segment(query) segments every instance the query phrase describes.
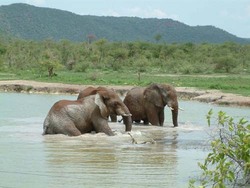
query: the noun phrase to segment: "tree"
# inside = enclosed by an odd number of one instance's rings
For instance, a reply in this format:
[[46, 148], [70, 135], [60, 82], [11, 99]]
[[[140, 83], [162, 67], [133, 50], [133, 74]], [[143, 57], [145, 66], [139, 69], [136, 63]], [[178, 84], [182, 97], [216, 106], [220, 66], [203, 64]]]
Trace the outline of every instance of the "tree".
[[157, 43], [162, 39], [162, 35], [160, 34], [158, 34], [154, 36], [154, 40], [155, 39]]
[[113, 59], [113, 62], [110, 62], [111, 66], [114, 69], [112, 70], [117, 70], [121, 68], [121, 62], [125, 60], [126, 59], [128, 55], [128, 51], [126, 49], [120, 48], [118, 49], [114, 49], [110, 54], [110, 55]]
[[62, 40], [60, 44], [61, 58], [61, 62], [63, 65], [67, 65], [68, 61], [69, 63], [70, 53], [70, 49], [72, 48], [71, 45], [70, 41], [64, 40], [63, 41]]
[[96, 38], [97, 37], [93, 34], [88, 34], [87, 36], [88, 44], [91, 44]]
[[3, 65], [3, 59], [2, 61], [3, 56], [6, 52], [6, 48], [1, 42], [0, 44], [0, 71], [2, 69]]
[[232, 56], [228, 55], [229, 56], [225, 56], [219, 57], [214, 59], [215, 67], [215, 71], [218, 72], [224, 72], [229, 73], [233, 70], [232, 69], [236, 67], [237, 66], [236, 62], [237, 64], [236, 58], [235, 60]]
[[[202, 177], [200, 181], [201, 185], [198, 187], [204, 188], [208, 186], [215, 188], [235, 187], [241, 185], [250, 185], [250, 125], [244, 118], [240, 119], [236, 124], [233, 118], [228, 116], [225, 112], [219, 111], [217, 119], [218, 127], [218, 131], [215, 132], [219, 134], [211, 141], [211, 146], [212, 150], [205, 159], [204, 163], [199, 163], [199, 166], [203, 172]], [[210, 127], [212, 115], [213, 114], [211, 109], [207, 116], [208, 124]], [[194, 187], [195, 181], [191, 179], [190, 187]]]
[[105, 39], [101, 39], [95, 42], [96, 47], [97, 46], [100, 53], [98, 54], [100, 54], [99, 57], [98, 63], [101, 63], [102, 59], [105, 58], [105, 51], [107, 51], [107, 49], [105, 49], [105, 45], [107, 44], [107, 40]]
[[56, 70], [54, 69], [58, 69], [62, 67], [62, 66], [59, 62], [55, 55], [55, 53], [53, 53], [53, 51], [46, 50], [44, 53], [43, 59], [39, 62], [40, 64], [39, 70], [40, 68], [43, 71], [47, 71], [48, 75], [48, 77], [51, 77], [56, 75], [54, 71]]

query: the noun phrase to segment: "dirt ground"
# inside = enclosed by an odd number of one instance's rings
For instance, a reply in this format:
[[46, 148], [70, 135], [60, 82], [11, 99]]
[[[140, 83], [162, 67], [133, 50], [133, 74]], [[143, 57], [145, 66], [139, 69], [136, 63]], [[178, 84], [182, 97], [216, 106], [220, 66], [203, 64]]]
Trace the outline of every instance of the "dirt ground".
[[[38, 93], [42, 93], [65, 94], [73, 94], [78, 95], [79, 91], [91, 85], [87, 85], [65, 84], [59, 83], [49, 83], [33, 81], [21, 80], [10, 80], [6, 81], [0, 81], [0, 92], [17, 92]], [[201, 90], [196, 88], [178, 87], [176, 88], [178, 95], [179, 99], [188, 100], [195, 100], [208, 103], [213, 103], [221, 105], [241, 106], [245, 106], [250, 107], [250, 97], [247, 97], [239, 95], [227, 93], [223, 93], [218, 90]], [[125, 95], [127, 91], [135, 86], [106, 86], [106, 87], [115, 89], [121, 96]]]

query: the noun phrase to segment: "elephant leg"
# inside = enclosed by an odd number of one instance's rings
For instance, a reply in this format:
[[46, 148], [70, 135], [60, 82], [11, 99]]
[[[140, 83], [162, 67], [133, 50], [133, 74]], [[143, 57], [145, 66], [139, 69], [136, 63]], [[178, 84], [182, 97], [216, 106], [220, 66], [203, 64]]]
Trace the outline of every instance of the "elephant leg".
[[115, 114], [111, 114], [110, 116], [111, 122], [117, 122], [117, 115]]
[[164, 110], [162, 110], [161, 112], [160, 110], [159, 116], [159, 120], [160, 126], [163, 126], [164, 122]]
[[109, 126], [107, 120], [103, 118], [97, 118], [93, 120], [93, 124], [94, 128], [97, 133], [102, 132], [110, 136], [114, 136], [114, 134], [110, 127]]
[[160, 124], [159, 122], [159, 118], [158, 114], [154, 111], [152, 110], [147, 112], [147, 116], [148, 122], [149, 122], [153, 125], [159, 126]]
[[147, 118], [143, 119], [143, 121], [144, 125], [148, 125], [149, 123], [148, 119]]
[[72, 124], [65, 126], [65, 130], [63, 131], [64, 133], [62, 134], [65, 134], [69, 136], [77, 136], [81, 135], [81, 132], [77, 129], [73, 123]]

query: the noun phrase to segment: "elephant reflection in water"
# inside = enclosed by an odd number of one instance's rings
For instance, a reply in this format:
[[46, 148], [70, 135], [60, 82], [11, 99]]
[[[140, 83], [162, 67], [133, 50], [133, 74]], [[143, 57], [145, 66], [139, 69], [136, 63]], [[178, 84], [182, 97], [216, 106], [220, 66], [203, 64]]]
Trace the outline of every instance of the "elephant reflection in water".
[[129, 110], [132, 115], [132, 121], [139, 122], [143, 120], [145, 124], [151, 123], [152, 125], [163, 126], [164, 120], [164, 107], [167, 106], [171, 109], [172, 113], [172, 120], [174, 127], [178, 127], [178, 110], [179, 110], [176, 90], [173, 86], [166, 84], [156, 84], [154, 83], [145, 88], [141, 87], [136, 87], [131, 89], [127, 94], [124, 100], [124, 104], [128, 107]]

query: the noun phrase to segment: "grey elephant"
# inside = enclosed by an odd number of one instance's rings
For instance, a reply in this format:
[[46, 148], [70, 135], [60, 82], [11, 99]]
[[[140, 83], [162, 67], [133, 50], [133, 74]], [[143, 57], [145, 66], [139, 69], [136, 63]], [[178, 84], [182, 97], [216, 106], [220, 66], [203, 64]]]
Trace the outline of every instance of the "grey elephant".
[[[96, 94], [98, 90], [105, 90], [108, 88], [104, 87], [100, 87], [102, 86], [95, 88], [97, 87], [95, 87], [90, 86], [86, 88], [82, 90], [81, 90], [77, 98], [77, 100], [83, 98], [87, 96], [94, 95]], [[124, 121], [124, 125], [125, 123], [126, 127], [129, 126], [131, 127], [132, 126], [132, 122], [130, 120], [129, 122], [127, 117], [123, 117]], [[116, 114], [110, 114], [110, 118], [112, 122], [117, 122], [117, 118]], [[131, 123], [131, 125], [126, 125], [129, 123]], [[113, 89], [112, 90], [115, 92]]]
[[[115, 92], [107, 89], [108, 90], [98, 90], [95, 95], [91, 95], [81, 99], [73, 101], [67, 100], [62, 100], [57, 102], [53, 105], [44, 121], [43, 128], [43, 134], [63, 134], [71, 136], [78, 136], [84, 133], [90, 133], [91, 131], [102, 132], [110, 136], [114, 134], [108, 124], [108, 120], [107, 118], [111, 113], [124, 116], [131, 118], [131, 114], [126, 106]], [[131, 127], [126, 127], [126, 130], [131, 130]]]
[[132, 121], [139, 122], [143, 120], [145, 124], [151, 123], [152, 125], [163, 126], [164, 120], [164, 107], [167, 106], [172, 110], [172, 120], [174, 127], [178, 127], [178, 110], [179, 110], [176, 90], [173, 86], [166, 84], [157, 84], [153, 83], [147, 87], [136, 87], [131, 89], [127, 94], [124, 99], [124, 103], [128, 108], [132, 116]]

